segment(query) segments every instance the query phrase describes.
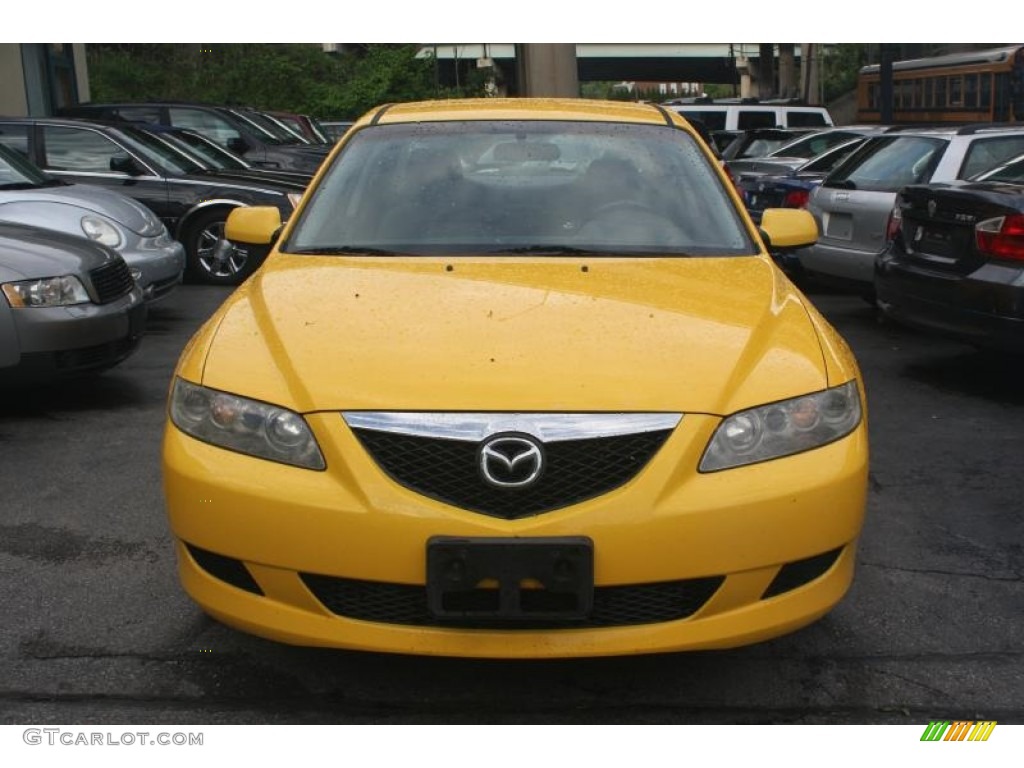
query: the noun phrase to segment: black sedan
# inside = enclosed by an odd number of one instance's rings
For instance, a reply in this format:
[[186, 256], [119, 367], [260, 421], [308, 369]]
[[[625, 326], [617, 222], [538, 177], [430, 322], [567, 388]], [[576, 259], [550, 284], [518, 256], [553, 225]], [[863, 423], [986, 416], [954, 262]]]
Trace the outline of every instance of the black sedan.
[[193, 130], [204, 135], [243, 157], [251, 164], [269, 168], [314, 173], [328, 154], [330, 146], [312, 145], [282, 127], [275, 125], [251, 110], [182, 102], [153, 102], [148, 103], [84, 104], [60, 109], [61, 116], [83, 119], [156, 124]]
[[1024, 155], [977, 178], [972, 182], [961, 186], [923, 185], [910, 186], [901, 191], [890, 221], [888, 236], [892, 242], [876, 262], [875, 283], [879, 306], [887, 316], [907, 325], [964, 340], [979, 346], [1024, 353]]
[[248, 173], [214, 171], [182, 154], [139, 127], [122, 123], [106, 123], [55, 118], [0, 118], [6, 142], [17, 141], [22, 152], [51, 175], [68, 181], [104, 186], [126, 194], [150, 208], [163, 221], [172, 235], [186, 246], [187, 274], [193, 279], [211, 283], [238, 284], [255, 269], [266, 253], [252, 247], [227, 247], [223, 241], [224, 225], [228, 214], [233, 208], [251, 205], [273, 205], [281, 211], [282, 219], [289, 217], [306, 186], [304, 176], [290, 180], [277, 176], [258, 177]]
[[185, 154], [188, 159], [200, 165], [207, 170], [216, 171], [252, 181], [260, 181], [268, 179], [282, 180], [290, 184], [306, 186], [313, 178], [313, 172], [284, 171], [253, 165], [205, 136], [190, 130], [151, 124], [140, 124], [139, 126], [176, 151]]

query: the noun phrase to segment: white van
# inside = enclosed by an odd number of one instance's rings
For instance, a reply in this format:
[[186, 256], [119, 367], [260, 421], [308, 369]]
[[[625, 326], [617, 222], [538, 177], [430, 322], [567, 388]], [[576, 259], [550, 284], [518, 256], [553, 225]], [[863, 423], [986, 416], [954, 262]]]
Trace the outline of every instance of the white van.
[[724, 102], [705, 103], [671, 103], [663, 105], [680, 113], [683, 117], [702, 121], [710, 131], [728, 130], [733, 131], [757, 128], [820, 128], [832, 126], [833, 122], [827, 108], [804, 105]]

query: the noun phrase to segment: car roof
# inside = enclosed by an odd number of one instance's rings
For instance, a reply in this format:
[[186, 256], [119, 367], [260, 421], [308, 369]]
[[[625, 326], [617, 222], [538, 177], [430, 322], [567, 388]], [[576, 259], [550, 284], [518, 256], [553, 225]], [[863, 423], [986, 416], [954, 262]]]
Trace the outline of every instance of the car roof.
[[576, 99], [511, 98], [507, 99], [475, 99], [416, 102], [386, 105], [372, 111], [361, 119], [359, 123], [391, 124], [431, 121], [497, 120], [548, 120], [626, 122], [640, 124], [682, 125], [683, 121], [668, 116], [674, 113], [655, 106], [635, 103]]
[[0, 116], [0, 122], [20, 122], [36, 124], [44, 124], [73, 127], [89, 126], [117, 130], [123, 129], [127, 125], [134, 125], [123, 121], [119, 121], [89, 117], [58, 117], [36, 116], [20, 116], [16, 117]]
[[1019, 133], [1024, 131], [1024, 125], [1019, 124], [982, 123], [978, 124], [952, 125], [901, 125], [891, 126], [884, 133], [895, 136], [903, 135], [942, 136], [997, 135], [1007, 133]]

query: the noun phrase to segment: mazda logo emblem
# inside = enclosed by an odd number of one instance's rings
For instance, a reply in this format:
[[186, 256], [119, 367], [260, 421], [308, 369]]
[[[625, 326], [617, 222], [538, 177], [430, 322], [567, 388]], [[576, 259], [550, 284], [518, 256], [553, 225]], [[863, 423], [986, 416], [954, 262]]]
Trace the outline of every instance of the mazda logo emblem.
[[481, 446], [478, 456], [478, 465], [482, 476], [488, 484], [501, 488], [523, 488], [531, 485], [539, 479], [544, 468], [545, 460], [544, 453], [540, 444], [529, 436], [517, 434], [501, 434], [488, 438]]

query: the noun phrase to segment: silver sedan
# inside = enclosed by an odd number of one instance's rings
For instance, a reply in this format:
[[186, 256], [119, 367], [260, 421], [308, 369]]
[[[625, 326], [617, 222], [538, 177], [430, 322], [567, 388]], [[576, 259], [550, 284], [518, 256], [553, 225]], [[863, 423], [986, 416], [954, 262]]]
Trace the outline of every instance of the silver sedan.
[[22, 223], [93, 240], [111, 248], [120, 254], [141, 287], [146, 300], [153, 301], [166, 295], [182, 282], [185, 263], [184, 247], [172, 238], [163, 223], [148, 209], [128, 196], [101, 187], [82, 184], [69, 184], [46, 175], [17, 152], [0, 144], [0, 222]]
[[0, 385], [19, 384], [102, 370], [118, 363], [134, 352], [143, 334], [146, 312], [141, 290], [121, 257], [110, 248], [82, 237], [21, 225], [0, 223]]

